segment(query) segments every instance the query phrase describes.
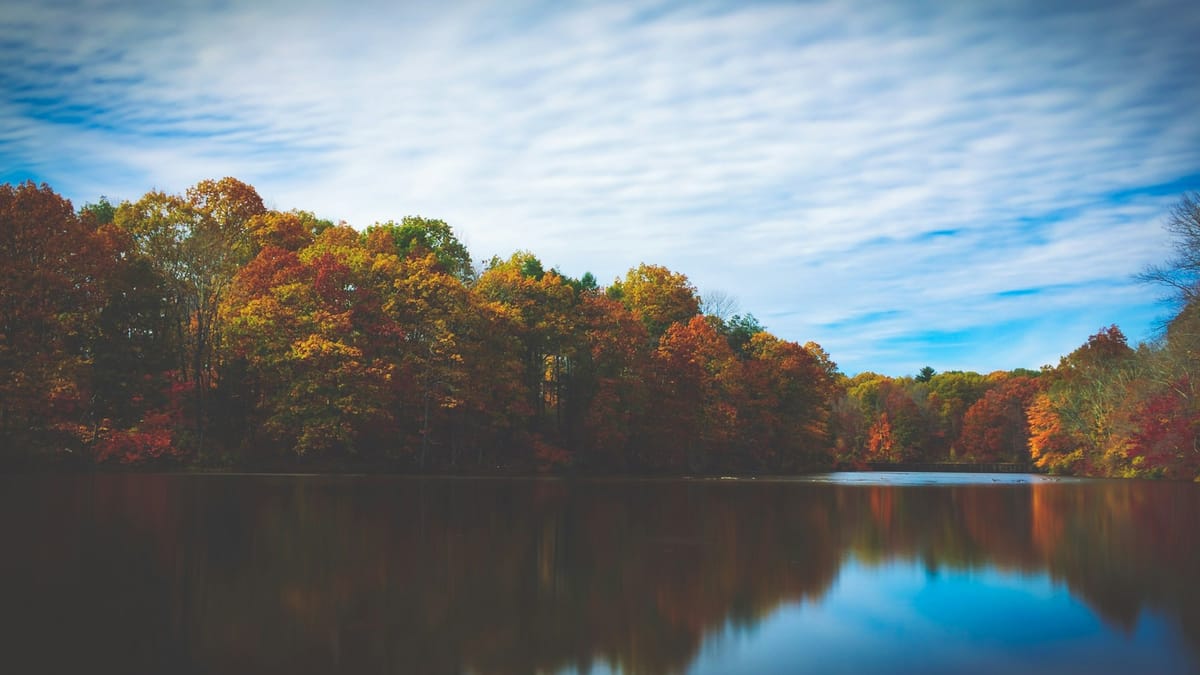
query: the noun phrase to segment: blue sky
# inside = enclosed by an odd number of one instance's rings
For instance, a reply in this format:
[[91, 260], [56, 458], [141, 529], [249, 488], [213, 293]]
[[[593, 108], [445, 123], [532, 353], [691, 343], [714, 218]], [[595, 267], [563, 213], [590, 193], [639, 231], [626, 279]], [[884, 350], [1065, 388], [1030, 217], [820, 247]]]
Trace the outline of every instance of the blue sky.
[[1055, 363], [1101, 327], [1117, 322], [1134, 342], [1151, 337], [1166, 308], [1130, 275], [1169, 254], [1162, 219], [1184, 190], [1200, 188], [1200, 7], [1190, 0], [1134, 2], [889, 2], [357, 3], [350, 9], [331, 2], [0, 2], [0, 181], [43, 180], [76, 203], [137, 198], [152, 187], [178, 193], [203, 178], [231, 175], [255, 185], [270, 207], [306, 209], [358, 227], [415, 214], [447, 220], [479, 260], [525, 248], [572, 277], [589, 270], [605, 283], [644, 261], [686, 273], [702, 292], [723, 291], [780, 337], [821, 343], [846, 372], [915, 373], [921, 366], [986, 371]]

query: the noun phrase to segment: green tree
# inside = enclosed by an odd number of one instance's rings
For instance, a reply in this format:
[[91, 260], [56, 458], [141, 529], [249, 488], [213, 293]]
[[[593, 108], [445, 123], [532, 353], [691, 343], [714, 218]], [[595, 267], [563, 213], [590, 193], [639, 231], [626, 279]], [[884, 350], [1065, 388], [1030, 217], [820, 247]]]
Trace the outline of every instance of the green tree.
[[936, 454], [938, 459], [956, 459], [962, 449], [950, 446], [961, 437], [964, 415], [993, 385], [986, 376], [972, 371], [949, 371], [934, 374], [929, 381], [928, 407], [935, 422], [938, 434]]
[[722, 330], [734, 352], [743, 357], [748, 356], [748, 348], [752, 338], [757, 334], [765, 332], [765, 329], [752, 314], [747, 313], [744, 317], [736, 314], [722, 324]]
[[110, 202], [106, 196], [101, 196], [98, 202], [86, 204], [78, 211], [81, 218], [90, 218], [92, 222], [98, 225], [111, 224], [114, 220], [117, 207]]
[[474, 279], [474, 270], [468, 251], [458, 239], [449, 225], [441, 220], [423, 218], [418, 216], [407, 216], [398, 224], [393, 221], [369, 226], [363, 234], [368, 241], [376, 241], [380, 236], [389, 239], [395, 252], [402, 257], [413, 255], [420, 257], [432, 253], [445, 272], [465, 283]]

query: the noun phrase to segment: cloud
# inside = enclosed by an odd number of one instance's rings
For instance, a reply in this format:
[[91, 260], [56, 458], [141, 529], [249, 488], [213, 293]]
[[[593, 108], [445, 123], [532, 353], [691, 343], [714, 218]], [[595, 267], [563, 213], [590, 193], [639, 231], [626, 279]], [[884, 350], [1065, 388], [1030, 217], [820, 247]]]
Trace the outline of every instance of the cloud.
[[198, 0], [169, 6], [118, 2], [13, 4], [0, 14], [0, 165], [12, 167], [5, 179], [36, 176], [81, 202], [107, 196], [133, 198], [152, 187], [178, 191], [203, 178], [233, 174], [252, 183], [275, 207], [304, 208], [360, 226], [416, 212], [450, 221], [479, 258], [528, 248], [569, 274], [611, 279], [642, 260], [684, 271], [703, 289], [723, 289], [784, 338], [820, 341], [846, 369], [900, 373], [951, 359], [983, 371], [1052, 361], [1103, 325], [1120, 321], [1137, 339], [1149, 331], [1156, 292], [1127, 283], [1129, 275], [1167, 253], [1159, 219], [1180, 190], [1200, 185], [1200, 89], [1190, 65], [1200, 62], [1200, 15], [1182, 1], [1131, 3], [965, 3], [951, 7], [826, 1], [797, 4], [457, 4], [211, 3]]

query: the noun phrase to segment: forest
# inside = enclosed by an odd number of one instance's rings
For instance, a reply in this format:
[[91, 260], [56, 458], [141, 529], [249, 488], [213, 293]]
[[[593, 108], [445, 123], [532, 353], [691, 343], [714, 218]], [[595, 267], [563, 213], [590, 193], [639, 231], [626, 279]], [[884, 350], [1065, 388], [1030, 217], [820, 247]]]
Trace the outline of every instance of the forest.
[[1168, 217], [1175, 256], [1141, 275], [1172, 292], [1176, 313], [1156, 340], [1132, 347], [1116, 325], [1101, 329], [1056, 365], [986, 374], [925, 369], [911, 377], [890, 377], [867, 372], [847, 377], [818, 343], [793, 343], [770, 334], [751, 314], [729, 316], [702, 300], [685, 274], [644, 263], [602, 287], [590, 272], [572, 279], [523, 250], [476, 265], [447, 222], [413, 216], [356, 230], [300, 210], [271, 211], [251, 185], [225, 178], [202, 181], [178, 195], [155, 191], [116, 205], [103, 198], [78, 209], [45, 184], [0, 185], [0, 382], [0, 465], [9, 468], [55, 466], [354, 469], [470, 473], [717, 474], [788, 473], [884, 462], [1011, 462], [1063, 474], [1200, 480], [1200, 411], [1193, 372], [1200, 361], [1200, 197], [1185, 194]]

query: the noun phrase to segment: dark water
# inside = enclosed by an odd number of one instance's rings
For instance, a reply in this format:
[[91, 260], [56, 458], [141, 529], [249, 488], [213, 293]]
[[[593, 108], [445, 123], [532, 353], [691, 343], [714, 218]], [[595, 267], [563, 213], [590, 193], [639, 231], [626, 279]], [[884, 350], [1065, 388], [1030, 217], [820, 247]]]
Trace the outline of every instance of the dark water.
[[795, 481], [600, 481], [140, 475], [0, 477], [0, 672], [307, 673], [352, 672], [452, 673], [1133, 672], [1200, 672], [1200, 485], [1113, 481], [1054, 481], [1032, 477], [850, 474]]

